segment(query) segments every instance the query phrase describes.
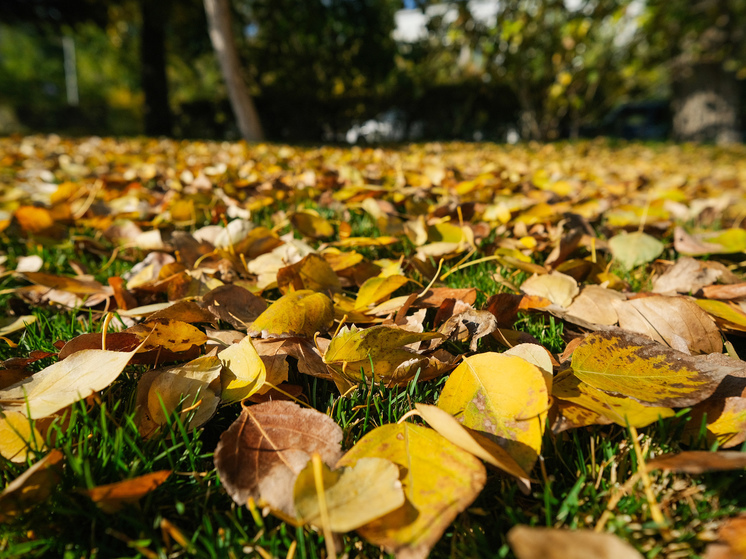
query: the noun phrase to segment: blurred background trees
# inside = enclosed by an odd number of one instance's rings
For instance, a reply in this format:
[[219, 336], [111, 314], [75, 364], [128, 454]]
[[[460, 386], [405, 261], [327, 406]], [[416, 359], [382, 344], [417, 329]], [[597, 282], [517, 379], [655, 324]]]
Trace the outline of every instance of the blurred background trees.
[[365, 141], [421, 139], [550, 140], [612, 132], [620, 136], [666, 137], [668, 124], [675, 139], [725, 142], [740, 139], [744, 104], [746, 0], [478, 0], [447, 2], [414, 0], [219, 0], [229, 8], [231, 39], [241, 70], [227, 72], [238, 80], [228, 88], [212, 43], [205, 8], [217, 0], [150, 1], [146, 0], [5, 0], [0, 6], [0, 133], [41, 131], [74, 134], [140, 134], [214, 138], [252, 137], [237, 122], [228, 92], [238, 84], [255, 107], [256, 119], [267, 139], [285, 141]]

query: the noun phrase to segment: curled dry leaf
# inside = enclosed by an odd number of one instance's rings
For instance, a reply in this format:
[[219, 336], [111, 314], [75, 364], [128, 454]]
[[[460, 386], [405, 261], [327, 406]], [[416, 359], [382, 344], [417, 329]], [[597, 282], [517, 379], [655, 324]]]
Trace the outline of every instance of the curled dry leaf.
[[[681, 350], [688, 348], [691, 353], [721, 353], [723, 348], [722, 336], [713, 319], [691, 299], [684, 297], [650, 296], [619, 302], [616, 306], [620, 327], [635, 333], [641, 334], [670, 347]], [[683, 339], [685, 347], [680, 344]]]
[[722, 471], [746, 468], [746, 453], [738, 451], [720, 451], [716, 452], [704, 451], [684, 451], [679, 453], [663, 455], [646, 462], [647, 470], [653, 470], [657, 469], [694, 474], [699, 474], [714, 471]]
[[450, 317], [438, 330], [442, 334], [448, 339], [455, 339], [460, 341], [464, 341], [471, 338], [470, 347], [470, 351], [476, 351], [478, 340], [490, 334], [497, 329], [497, 321], [494, 315], [487, 311], [476, 310], [469, 306], [468, 308]]
[[[358, 460], [354, 467], [344, 468], [332, 471], [325, 464], [321, 463], [324, 499], [330, 527], [333, 532], [344, 533], [358, 528], [402, 506], [405, 499], [399, 476], [399, 467], [388, 459], [371, 457]], [[309, 462], [296, 478], [293, 490], [295, 509], [302, 523], [309, 523], [322, 528], [322, 520], [319, 503], [320, 498], [314, 478], [313, 461]]]
[[572, 366], [575, 376], [589, 385], [612, 395], [631, 397], [646, 405], [666, 407], [685, 407], [694, 405], [708, 398], [727, 375], [746, 377], [746, 364], [721, 354], [713, 354], [705, 356], [691, 356], [664, 346], [651, 340], [622, 331], [592, 332], [575, 350], [572, 357]]
[[504, 448], [525, 472], [530, 472], [540, 452], [548, 403], [547, 385], [543, 373], [539, 368], [519, 357], [488, 352], [468, 357], [451, 373], [438, 400], [438, 407], [456, 417], [462, 425], [478, 432]]
[[613, 534], [597, 533], [590, 530], [563, 530], [548, 528], [521, 526], [514, 526], [508, 533], [508, 541], [518, 559], [644, 559], [629, 543], [623, 541]]
[[118, 512], [127, 504], [134, 504], [142, 497], [156, 489], [172, 474], [171, 470], [162, 470], [114, 483], [91, 488], [80, 492], [87, 496], [103, 511], [110, 514]]
[[5, 389], [0, 392], [0, 403], [5, 411], [16, 411], [30, 418], [37, 419], [49, 416], [70, 405], [108, 386], [116, 379], [139, 349], [128, 352], [119, 352], [104, 350], [82, 350]]
[[342, 430], [331, 418], [313, 409], [304, 409], [294, 403], [285, 401], [273, 401], [244, 408], [238, 419], [222, 434], [214, 455], [215, 466], [222, 483], [233, 500], [240, 505], [245, 505], [250, 498], [266, 504], [290, 518], [296, 517], [293, 501], [293, 486], [295, 478], [304, 468], [314, 452], [318, 452], [326, 465], [333, 467], [341, 455]]
[[284, 295], [267, 308], [253, 323], [248, 332], [253, 337], [271, 338], [276, 337], [304, 337], [311, 338], [318, 332], [325, 332], [330, 328], [334, 320], [333, 303], [327, 295], [309, 290], [299, 290]]
[[454, 518], [474, 500], [483, 487], [486, 480], [486, 472], [480, 461], [431, 429], [408, 423], [383, 425], [366, 435], [342, 457], [337, 466], [355, 466], [362, 458], [377, 457], [388, 459], [399, 466], [399, 478], [402, 484], [406, 500], [401, 507], [359, 528], [358, 533], [374, 545], [382, 545], [388, 552], [410, 559], [424, 559]]

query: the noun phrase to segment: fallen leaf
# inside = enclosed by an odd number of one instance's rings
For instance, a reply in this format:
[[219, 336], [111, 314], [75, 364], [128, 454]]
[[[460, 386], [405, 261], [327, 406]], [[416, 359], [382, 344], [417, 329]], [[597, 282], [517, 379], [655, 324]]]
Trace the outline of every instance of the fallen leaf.
[[467, 357], [451, 374], [445, 384], [437, 403], [438, 407], [457, 418], [461, 424], [480, 433], [503, 447], [525, 472], [530, 472], [540, 452], [546, 413], [548, 409], [548, 394], [544, 374], [539, 368], [519, 357], [489, 352]]
[[739, 451], [720, 451], [716, 452], [704, 451], [684, 451], [679, 453], [662, 455], [646, 462], [647, 470], [663, 470], [695, 474], [700, 474], [713, 471], [722, 471], [746, 468], [746, 453]]
[[426, 358], [403, 347], [408, 344], [443, 337], [438, 333], [418, 333], [391, 326], [379, 325], [363, 329], [344, 327], [331, 341], [323, 357], [324, 363], [344, 378], [353, 383], [360, 382], [362, 373], [366, 378], [374, 377], [376, 382], [385, 382], [390, 383], [405, 382], [414, 377], [417, 368], [424, 368], [423, 364], [427, 362]]
[[355, 303], [355, 310], [363, 310], [367, 309], [372, 305], [378, 304], [387, 298], [398, 289], [409, 282], [409, 279], [400, 275], [393, 275], [385, 277], [376, 277], [368, 279], [360, 288]]
[[[322, 462], [324, 499], [329, 521], [329, 526], [333, 532], [344, 533], [358, 528], [402, 506], [405, 499], [399, 476], [399, 467], [391, 461], [381, 458], [362, 458], [352, 467], [332, 471]], [[311, 460], [296, 478], [293, 490], [294, 506], [300, 520], [304, 523], [309, 523], [322, 528], [322, 519], [319, 503], [319, 496], [315, 482], [312, 462]]]
[[0, 403], [5, 411], [16, 411], [30, 418], [37, 419], [49, 416], [66, 407], [110, 385], [120, 374], [139, 348], [129, 352], [119, 352], [104, 350], [82, 350], [5, 389], [0, 392]]
[[267, 304], [263, 299], [253, 294], [246, 289], [236, 285], [224, 285], [216, 288], [204, 295], [202, 299], [207, 309], [219, 319], [229, 323], [235, 328], [245, 329], [263, 312], [267, 309]]
[[480, 311], [467, 306], [467, 308], [449, 318], [444, 324], [439, 327], [438, 331], [445, 336], [445, 339], [454, 339], [460, 341], [465, 341], [471, 337], [470, 348], [471, 351], [477, 351], [477, 346], [478, 340], [490, 334], [497, 329], [497, 321], [493, 314], [487, 311]]
[[298, 262], [279, 269], [277, 273], [277, 285], [281, 292], [308, 290], [330, 294], [340, 292], [341, 286], [339, 278], [322, 256], [316, 253], [310, 253]]
[[642, 555], [629, 544], [612, 534], [595, 532], [590, 530], [562, 530], [551, 528], [521, 526], [511, 528], [507, 536], [510, 545], [518, 559], [643, 559]]
[[674, 234], [674, 248], [680, 253], [685, 255], [692, 256], [711, 254], [728, 254], [742, 252], [746, 252], [746, 230], [738, 228], [734, 228], [715, 231], [693, 235], [688, 234], [682, 227], [676, 227]]
[[20, 463], [25, 462], [29, 456], [33, 455], [33, 451], [41, 450], [44, 446], [44, 441], [36, 427], [27, 417], [19, 412], [11, 411], [6, 411], [0, 414], [0, 455], [12, 462]]
[[556, 378], [551, 392], [554, 397], [586, 408], [616, 424], [625, 427], [629, 425], [636, 427], [644, 427], [660, 419], [675, 416], [675, 411], [666, 407], [647, 406], [630, 398], [613, 396], [584, 383], [569, 371], [565, 371]]
[[202, 331], [188, 323], [171, 319], [156, 319], [149, 322], [136, 325], [127, 329], [124, 332], [136, 335], [144, 343], [139, 351], [143, 352], [161, 348], [174, 352], [188, 351], [193, 345], [199, 346], [207, 342], [207, 337]]
[[58, 449], [54, 449], [46, 455], [13, 481], [8, 484], [0, 495], [0, 521], [5, 522], [30, 509], [43, 503], [57, 486], [61, 478], [62, 461], [65, 455]]
[[[720, 280], [726, 280], [726, 283], [734, 283], [738, 280], [735, 275], [722, 264], [718, 262], [703, 262], [687, 257], [680, 259], [672, 266], [654, 280], [652, 292], [661, 294], [694, 293], [701, 289], [711, 285]], [[719, 288], [728, 286], [715, 286]]]
[[728, 331], [746, 332], [746, 313], [738, 306], [731, 302], [701, 299], [697, 299], [696, 304], [710, 315], [714, 319], [718, 326]]
[[274, 337], [304, 337], [311, 338], [318, 332], [325, 332], [330, 328], [334, 320], [333, 303], [327, 295], [309, 290], [301, 290], [285, 294], [266, 309], [254, 322], [249, 329], [248, 333], [253, 337], [269, 338]]
[[318, 239], [330, 237], [334, 235], [334, 229], [330, 223], [316, 212], [309, 210], [303, 210], [293, 213], [290, 217], [290, 221], [297, 230], [303, 235], [314, 239]]
[[215, 466], [221, 481], [228, 493], [238, 505], [246, 505], [250, 497], [262, 502], [292, 518], [296, 517], [293, 501], [293, 484], [296, 477], [304, 468], [314, 452], [319, 452], [325, 465], [334, 466], [341, 455], [342, 430], [331, 418], [313, 409], [303, 409], [294, 403], [285, 401], [273, 401], [244, 408], [238, 419], [222, 434], [214, 454]]
[[504, 472], [509, 474], [516, 478], [524, 489], [530, 486], [529, 476], [503, 448], [490, 439], [462, 425], [452, 415], [436, 406], [416, 403], [415, 408], [427, 423], [441, 435], [452, 443]]
[[9, 316], [0, 320], [0, 336], [5, 336], [24, 329], [35, 322], [37, 321], [37, 317], [33, 315], [26, 315], [15, 318]]
[[603, 325], [615, 325], [618, 321], [618, 316], [615, 307], [615, 303], [626, 299], [625, 295], [611, 289], [593, 285], [588, 285], [583, 288], [573, 302], [567, 309], [567, 319], [578, 318], [592, 324]]
[[399, 466], [399, 478], [402, 484], [406, 500], [403, 506], [359, 528], [358, 533], [372, 544], [383, 546], [387, 552], [412, 559], [424, 558], [456, 516], [474, 500], [484, 486], [486, 475], [484, 467], [479, 460], [450, 442], [431, 429], [409, 423], [382, 425], [366, 435], [338, 461], [337, 466], [354, 466], [362, 458], [377, 457], [388, 459]]
[[694, 300], [684, 297], [655, 296], [643, 297], [616, 303], [616, 309], [619, 319], [619, 326], [623, 329], [643, 335], [676, 349], [683, 350], [681, 340], [685, 341], [685, 346], [691, 353], [721, 353], [723, 348], [722, 336], [713, 319], [697, 305]]
[[641, 265], [653, 261], [663, 253], [665, 245], [655, 238], [645, 233], [640, 232], [628, 233], [624, 233], [612, 237], [608, 242], [609, 248], [615, 260], [626, 270], [631, 270]]
[[227, 403], [237, 402], [249, 397], [258, 391], [265, 383], [267, 376], [266, 366], [252, 343], [251, 337], [247, 335], [238, 343], [232, 345], [220, 352], [218, 356], [223, 366], [221, 377], [222, 390], [221, 395], [222, 400]]
[[521, 290], [528, 295], [542, 297], [563, 308], [569, 307], [574, 299], [579, 293], [579, 288], [575, 279], [571, 277], [553, 270], [550, 274], [536, 275], [529, 278], [521, 284]]
[[720, 354], [701, 356], [690, 356], [647, 339], [621, 331], [590, 333], [575, 350], [572, 357], [572, 369], [578, 378], [591, 386], [613, 395], [632, 397], [643, 404], [664, 407], [686, 407], [699, 403], [711, 395], [726, 375], [743, 376], [746, 371], [743, 363]]
[[[169, 416], [181, 406], [186, 410], [180, 413], [181, 421], [186, 423], [189, 414], [188, 428], [193, 429], [202, 425], [215, 414], [220, 400], [218, 394], [220, 390], [220, 375], [223, 364], [218, 357], [206, 355], [184, 364], [169, 368], [150, 371], [143, 376], [140, 382], [147, 387], [147, 411], [150, 419], [157, 425], [167, 425]], [[196, 410], [192, 416], [190, 413], [196, 405]]]
[[109, 514], [113, 514], [119, 511], [127, 504], [134, 504], [141, 498], [154, 490], [164, 482], [171, 474], [171, 470], [161, 470], [133, 478], [110, 484], [95, 487], [80, 491], [91, 499], [100, 509]]

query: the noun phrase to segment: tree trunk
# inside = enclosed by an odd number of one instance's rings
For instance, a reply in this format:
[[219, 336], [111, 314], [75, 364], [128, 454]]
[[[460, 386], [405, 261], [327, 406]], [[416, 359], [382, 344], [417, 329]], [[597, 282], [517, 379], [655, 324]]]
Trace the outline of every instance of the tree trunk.
[[166, 70], [165, 28], [171, 1], [165, 0], [140, 0], [140, 6], [142, 21], [142, 31], [140, 57], [141, 61], [141, 78], [144, 95], [144, 115], [145, 133], [152, 136], [163, 135], [170, 135], [172, 131], [172, 117], [168, 97], [168, 86]]
[[682, 69], [673, 83], [673, 136], [678, 141], [716, 142], [720, 145], [740, 141], [738, 116], [739, 96], [739, 85], [734, 75], [725, 71], [720, 63], [700, 63]]
[[242, 78], [240, 64], [231, 26], [231, 18], [229, 0], [204, 0], [210, 38], [221, 68], [228, 92], [229, 97], [241, 134], [246, 141], [253, 142], [263, 141], [264, 137], [260, 121], [246, 84]]

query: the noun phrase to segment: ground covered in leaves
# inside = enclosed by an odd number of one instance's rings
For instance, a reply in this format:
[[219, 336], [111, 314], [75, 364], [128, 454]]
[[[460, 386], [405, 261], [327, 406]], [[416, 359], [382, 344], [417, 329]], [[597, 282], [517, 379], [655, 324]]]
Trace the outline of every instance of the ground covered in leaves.
[[128, 557], [348, 556], [573, 558], [578, 557], [743, 557], [746, 534], [746, 454], [741, 452], [746, 436], [746, 310], [746, 228], [746, 149], [587, 143], [511, 147], [464, 144], [430, 144], [391, 149], [352, 149], [90, 138], [73, 140], [52, 137], [0, 138], [0, 448], [2, 477], [0, 551], [3, 556]]

